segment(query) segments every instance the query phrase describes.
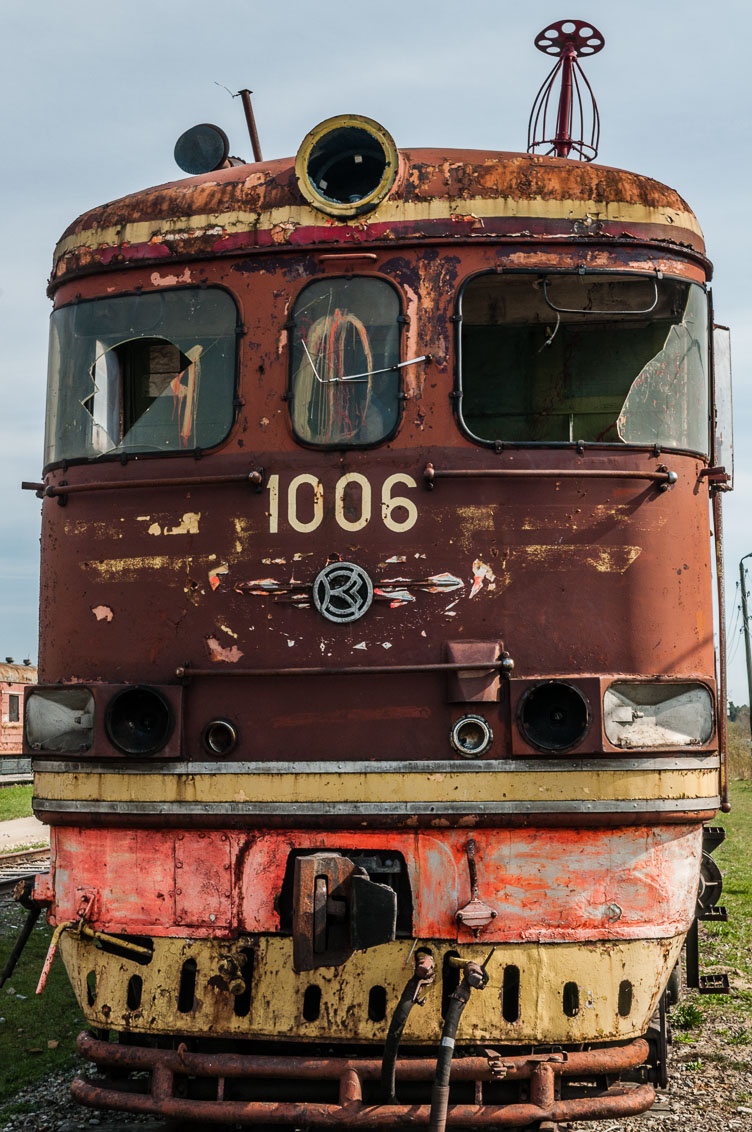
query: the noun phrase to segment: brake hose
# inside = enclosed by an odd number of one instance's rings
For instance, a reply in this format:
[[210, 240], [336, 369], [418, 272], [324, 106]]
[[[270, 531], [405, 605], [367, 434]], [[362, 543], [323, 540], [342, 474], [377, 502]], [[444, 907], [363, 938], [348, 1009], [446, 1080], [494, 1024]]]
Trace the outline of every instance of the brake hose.
[[391, 1019], [383, 1053], [381, 1073], [381, 1091], [382, 1103], [391, 1104], [396, 1103], [395, 1086], [395, 1076], [397, 1055], [401, 1039], [412, 1007], [418, 1001], [421, 990], [433, 983], [435, 972], [435, 962], [430, 953], [422, 952], [417, 954], [414, 974], [407, 983]]
[[431, 1097], [429, 1132], [445, 1132], [449, 1097], [449, 1082], [456, 1035], [462, 1014], [474, 988], [481, 989], [487, 985], [488, 977], [485, 968], [472, 961], [464, 963], [463, 978], [454, 992], [449, 996], [437, 1061]]

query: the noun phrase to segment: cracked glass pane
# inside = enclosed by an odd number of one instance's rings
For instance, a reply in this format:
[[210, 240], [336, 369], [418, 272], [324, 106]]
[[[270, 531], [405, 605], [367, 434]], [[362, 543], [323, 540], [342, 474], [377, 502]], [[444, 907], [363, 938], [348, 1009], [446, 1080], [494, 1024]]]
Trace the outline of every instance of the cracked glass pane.
[[560, 273], [553, 275], [484, 275], [470, 281], [463, 293], [461, 337], [462, 422], [473, 436], [485, 441], [631, 444], [681, 448], [704, 453], [708, 450], [708, 380], [707, 299], [702, 287], [675, 279], [644, 276]]
[[45, 463], [127, 452], [182, 451], [213, 447], [225, 437], [233, 420], [236, 309], [232, 299], [224, 291], [187, 289], [178, 291], [98, 300], [60, 308], [52, 316]]

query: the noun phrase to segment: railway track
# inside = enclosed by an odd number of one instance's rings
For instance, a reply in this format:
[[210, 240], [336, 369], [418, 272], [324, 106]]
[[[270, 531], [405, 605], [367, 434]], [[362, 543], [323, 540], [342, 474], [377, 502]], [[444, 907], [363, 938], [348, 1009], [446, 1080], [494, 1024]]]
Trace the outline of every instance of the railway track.
[[0, 899], [11, 896], [18, 881], [41, 872], [47, 872], [49, 868], [49, 849], [45, 847], [36, 849], [20, 850], [0, 855]]

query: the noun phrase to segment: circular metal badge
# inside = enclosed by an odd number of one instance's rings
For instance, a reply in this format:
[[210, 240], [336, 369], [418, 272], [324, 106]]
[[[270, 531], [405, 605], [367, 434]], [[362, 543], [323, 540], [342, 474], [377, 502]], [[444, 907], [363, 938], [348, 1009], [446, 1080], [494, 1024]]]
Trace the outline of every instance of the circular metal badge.
[[369, 576], [362, 568], [355, 564], [347, 562], [335, 562], [328, 565], [318, 574], [313, 584], [313, 598], [315, 606], [322, 616], [333, 622], [340, 623], [355, 621], [364, 615], [371, 606], [373, 599], [373, 585]]

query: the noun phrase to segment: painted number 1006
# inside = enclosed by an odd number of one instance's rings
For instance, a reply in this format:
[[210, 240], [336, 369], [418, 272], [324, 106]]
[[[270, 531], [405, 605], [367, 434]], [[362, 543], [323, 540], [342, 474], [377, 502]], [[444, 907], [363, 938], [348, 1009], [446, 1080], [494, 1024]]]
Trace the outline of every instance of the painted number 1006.
[[[411, 475], [396, 473], [387, 477], [381, 486], [380, 499], [375, 501], [371, 483], [365, 475], [353, 472], [341, 476], [334, 489], [334, 514], [336, 522], [344, 531], [355, 532], [363, 529], [372, 520], [374, 508], [380, 507], [381, 520], [388, 529], [398, 533], [410, 530], [416, 523], [418, 516], [417, 506], [411, 498], [398, 492], [418, 487]], [[302, 473], [292, 478], [285, 492], [278, 474], [269, 475], [266, 487], [269, 493], [269, 531], [273, 534], [279, 530], [281, 508], [286, 505], [286, 521], [290, 528], [301, 533], [312, 533], [323, 522], [325, 501], [323, 485], [318, 477], [310, 473]], [[345, 496], [347, 492], [348, 498], [346, 515]]]

